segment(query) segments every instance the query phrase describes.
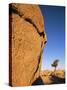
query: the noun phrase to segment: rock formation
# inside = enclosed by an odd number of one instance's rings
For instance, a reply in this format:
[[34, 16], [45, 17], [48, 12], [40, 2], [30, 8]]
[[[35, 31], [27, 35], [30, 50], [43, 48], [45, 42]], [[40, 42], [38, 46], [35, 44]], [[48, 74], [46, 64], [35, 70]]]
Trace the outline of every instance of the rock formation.
[[23, 4], [14, 3], [9, 5], [9, 85], [14, 86], [25, 86], [32, 85], [32, 84], [39, 76], [40, 69], [41, 65], [41, 57], [44, 45], [44, 44], [46, 41], [46, 35], [44, 31], [44, 22], [42, 14], [40, 9], [38, 5], [24, 4]]

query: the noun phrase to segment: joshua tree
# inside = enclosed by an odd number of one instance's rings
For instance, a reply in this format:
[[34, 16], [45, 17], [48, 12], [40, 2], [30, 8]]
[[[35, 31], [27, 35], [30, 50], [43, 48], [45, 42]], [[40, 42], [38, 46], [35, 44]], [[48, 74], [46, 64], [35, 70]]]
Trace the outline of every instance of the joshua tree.
[[54, 71], [55, 72], [58, 65], [59, 60], [57, 59], [55, 60], [54, 61], [51, 65], [51, 66], [55, 68]]

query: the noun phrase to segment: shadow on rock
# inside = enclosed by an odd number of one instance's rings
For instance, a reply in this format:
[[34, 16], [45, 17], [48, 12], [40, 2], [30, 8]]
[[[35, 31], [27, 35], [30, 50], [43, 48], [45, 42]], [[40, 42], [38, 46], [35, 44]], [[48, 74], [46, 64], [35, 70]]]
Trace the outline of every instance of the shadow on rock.
[[52, 75], [51, 80], [52, 80], [52, 84], [60, 84], [65, 83], [65, 78], [61, 78], [57, 76]]
[[31, 84], [34, 85], [44, 85], [43, 81], [42, 81], [41, 77], [39, 77]]

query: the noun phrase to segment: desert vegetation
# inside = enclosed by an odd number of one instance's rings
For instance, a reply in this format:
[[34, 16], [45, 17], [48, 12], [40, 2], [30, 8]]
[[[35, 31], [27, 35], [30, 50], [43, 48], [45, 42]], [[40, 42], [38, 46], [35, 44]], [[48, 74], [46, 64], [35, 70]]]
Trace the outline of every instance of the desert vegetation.
[[58, 84], [65, 83], [65, 71], [63, 70], [56, 70], [55, 72], [48, 70], [43, 70], [45, 71], [41, 71], [40, 75], [42, 79], [44, 84]]
[[47, 70], [49, 69], [45, 70], [41, 70], [39, 78], [37, 78], [37, 80], [32, 84], [35, 85], [42, 85], [55, 84], [61, 84], [65, 83], [65, 70], [59, 69], [56, 68], [59, 66], [59, 61], [61, 60], [57, 59], [56, 60], [55, 59], [51, 65], [52, 68], [53, 66], [54, 70]]
[[58, 84], [65, 83], [65, 70], [63, 70], [59, 69], [61, 70], [57, 69], [57, 68], [59, 64], [59, 61], [61, 60], [57, 59], [56, 60], [55, 59], [51, 65], [53, 68], [54, 66], [54, 70], [45, 70], [41, 71], [40, 75], [44, 84]]

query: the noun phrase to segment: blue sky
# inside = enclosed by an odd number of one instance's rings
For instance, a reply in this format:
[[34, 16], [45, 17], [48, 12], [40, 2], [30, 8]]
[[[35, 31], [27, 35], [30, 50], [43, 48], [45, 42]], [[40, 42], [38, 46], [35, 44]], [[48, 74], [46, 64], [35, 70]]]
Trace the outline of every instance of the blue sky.
[[59, 68], [60, 69], [64, 69], [65, 65], [65, 7], [61, 6], [50, 6], [40, 5], [41, 10], [44, 18], [45, 25], [43, 26], [45, 26], [45, 30], [47, 35], [47, 43], [45, 47], [44, 48], [42, 59], [42, 69], [52, 69], [51, 65], [52, 63], [55, 59], [59, 59], [58, 69]]

